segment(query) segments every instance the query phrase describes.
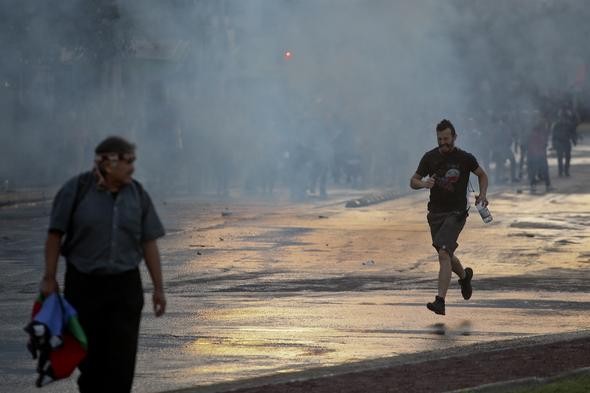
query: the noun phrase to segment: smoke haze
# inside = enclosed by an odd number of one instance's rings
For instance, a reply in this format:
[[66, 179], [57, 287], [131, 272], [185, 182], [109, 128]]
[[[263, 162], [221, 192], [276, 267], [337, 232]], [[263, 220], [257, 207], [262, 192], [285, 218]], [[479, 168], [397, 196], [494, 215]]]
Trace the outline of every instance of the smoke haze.
[[137, 176], [151, 189], [228, 194], [232, 191], [260, 193], [286, 186], [295, 197], [304, 195], [310, 184], [327, 187], [337, 182], [356, 187], [405, 187], [423, 152], [436, 144], [434, 127], [443, 117], [453, 120], [459, 134], [459, 147], [475, 148], [477, 141], [462, 130], [488, 127], [495, 114], [511, 111], [543, 110], [548, 97], [559, 97], [585, 88], [587, 22], [590, 12], [584, 1], [489, 1], [283, 0], [93, 0], [64, 0], [50, 4], [33, 1], [2, 0], [0, 7], [0, 33], [5, 55], [0, 65], [1, 159], [0, 177], [14, 187], [57, 184], [91, 165], [95, 145], [107, 135], [121, 134], [138, 144]]

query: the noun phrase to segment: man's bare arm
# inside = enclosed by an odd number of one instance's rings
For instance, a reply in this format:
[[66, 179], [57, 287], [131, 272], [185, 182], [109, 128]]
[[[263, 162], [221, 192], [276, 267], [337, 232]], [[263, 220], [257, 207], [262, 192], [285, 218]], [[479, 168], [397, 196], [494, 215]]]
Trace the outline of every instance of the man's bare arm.
[[479, 195], [476, 196], [476, 204], [481, 202], [484, 206], [488, 205], [487, 195], [488, 185], [488, 177], [484, 170], [479, 166], [473, 173], [478, 177], [479, 189]]
[[165, 313], [166, 305], [166, 300], [164, 292], [160, 256], [156, 240], [151, 240], [143, 243], [144, 258], [153, 284], [153, 293], [152, 297], [154, 312], [157, 318]]
[[61, 244], [61, 241], [63, 234], [59, 232], [52, 232], [48, 232], [45, 245], [45, 271], [40, 285], [40, 289], [43, 295], [47, 296], [52, 293], [58, 291], [58, 284], [56, 278], [59, 257]]

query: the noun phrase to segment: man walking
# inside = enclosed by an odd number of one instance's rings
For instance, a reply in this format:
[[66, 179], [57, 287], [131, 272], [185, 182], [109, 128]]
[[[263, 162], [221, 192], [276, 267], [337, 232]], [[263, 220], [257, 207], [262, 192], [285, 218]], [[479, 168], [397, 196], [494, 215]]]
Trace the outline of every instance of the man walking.
[[465, 224], [468, 213], [467, 200], [467, 190], [470, 173], [473, 172], [478, 178], [480, 192], [475, 201], [487, 206], [488, 202], [486, 196], [488, 185], [488, 177], [473, 155], [454, 146], [457, 136], [453, 124], [448, 120], [444, 119], [436, 127], [438, 146], [424, 154], [415, 173], [410, 180], [410, 188], [415, 189], [430, 188], [430, 198], [427, 218], [430, 228], [433, 245], [437, 252], [440, 266], [438, 281], [438, 294], [433, 302], [427, 304], [427, 308], [437, 314], [445, 315], [445, 297], [450, 284], [452, 272], [458, 275], [462, 294], [464, 299], [469, 300], [472, 294], [471, 280], [474, 272], [468, 267], [464, 269], [455, 253], [458, 237]]
[[560, 177], [565, 176], [569, 178], [570, 174], [569, 170], [570, 166], [572, 145], [577, 145], [577, 125], [573, 113], [568, 109], [559, 109], [557, 121], [552, 125], [552, 144], [557, 153], [558, 169], [558, 176]]
[[547, 192], [551, 191], [551, 186], [547, 155], [547, 150], [549, 131], [548, 123], [543, 114], [539, 112], [538, 118], [529, 135], [528, 142], [527, 162], [528, 174], [530, 184], [531, 192], [536, 192], [536, 185], [538, 180], [543, 180], [545, 183], [545, 188]]
[[81, 373], [78, 380], [79, 391], [83, 393], [102, 392], [131, 392], [134, 374], [141, 312], [144, 303], [139, 264], [144, 259], [153, 284], [153, 306], [156, 317], [163, 315], [166, 307], [159, 252], [155, 239], [164, 235], [164, 230], [149, 196], [138, 181], [132, 180], [135, 146], [121, 137], [108, 137], [95, 148], [95, 170], [74, 177], [61, 188], [54, 199], [45, 249], [45, 273], [41, 282], [41, 292], [46, 296], [59, 290], [56, 277], [59, 254], [64, 255], [66, 263], [64, 296], [77, 309], [80, 322], [88, 338], [88, 354], [79, 367]]

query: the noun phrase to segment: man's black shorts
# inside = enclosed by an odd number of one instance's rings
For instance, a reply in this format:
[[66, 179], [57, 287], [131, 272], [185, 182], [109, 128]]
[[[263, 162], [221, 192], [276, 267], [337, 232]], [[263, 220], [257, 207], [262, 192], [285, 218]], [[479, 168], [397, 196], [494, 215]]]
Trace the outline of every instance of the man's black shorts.
[[441, 212], [437, 213], [429, 212], [427, 218], [430, 228], [433, 247], [438, 251], [441, 249], [447, 250], [451, 257], [458, 246], [457, 240], [465, 224], [467, 215], [468, 215], [466, 211], [453, 211], [451, 212]]

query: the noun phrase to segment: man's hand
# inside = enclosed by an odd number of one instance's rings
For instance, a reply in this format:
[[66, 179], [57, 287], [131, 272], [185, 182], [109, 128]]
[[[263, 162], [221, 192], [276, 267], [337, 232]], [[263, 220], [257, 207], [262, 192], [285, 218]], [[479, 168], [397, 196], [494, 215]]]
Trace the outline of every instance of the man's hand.
[[431, 177], [429, 177], [422, 181], [424, 188], [432, 189], [433, 188], [435, 184], [435, 180], [436, 176], [434, 175]]
[[165, 313], [166, 305], [166, 300], [165, 296], [164, 291], [160, 289], [161, 290], [154, 290], [152, 297], [154, 313], [156, 317], [160, 317], [161, 316]]
[[476, 205], [481, 203], [484, 207], [487, 207], [489, 203], [487, 199], [486, 195], [483, 195], [479, 194], [481, 195], [476, 195], [475, 200]]
[[59, 291], [59, 286], [55, 277], [53, 276], [44, 276], [40, 284], [40, 290], [43, 296], [47, 297], [51, 294]]
[[423, 176], [417, 173], [416, 173], [411, 177], [410, 182], [410, 188], [417, 190], [421, 189], [426, 188], [430, 189], [434, 187], [435, 183], [436, 175], [434, 175], [431, 177], [426, 178], [426, 180], [422, 180]]

